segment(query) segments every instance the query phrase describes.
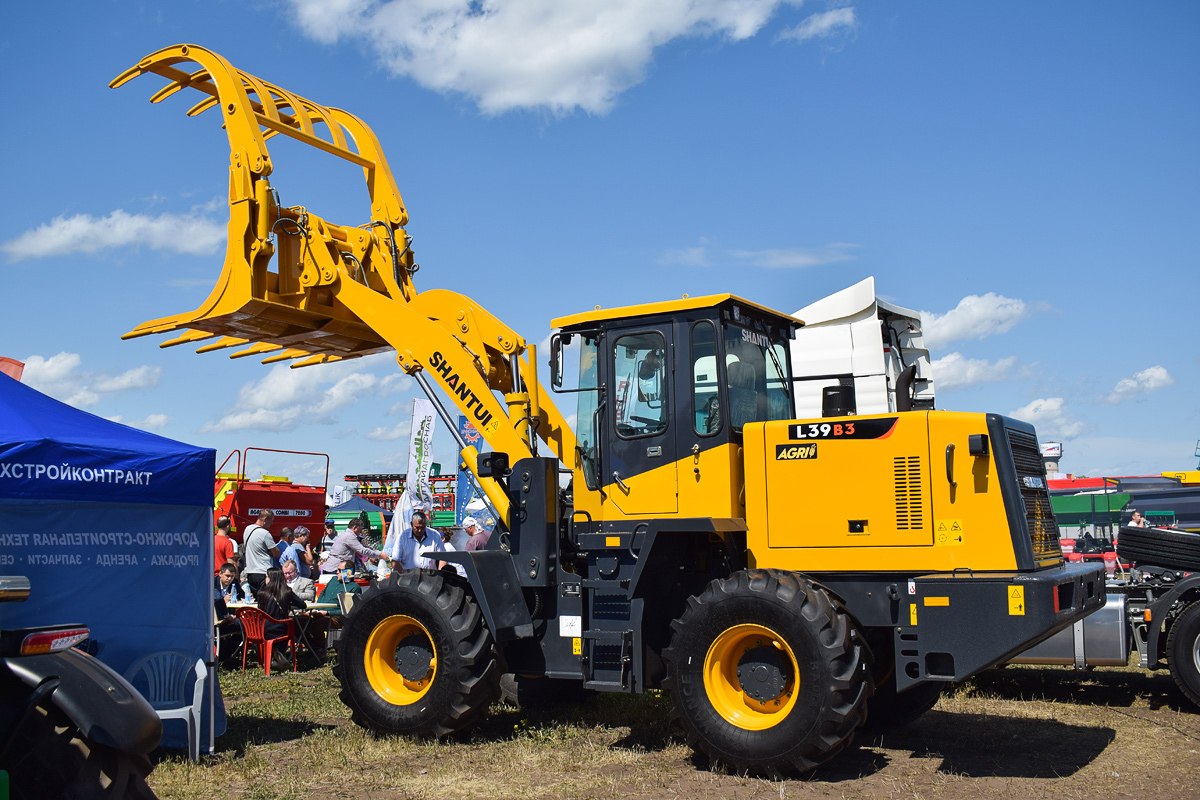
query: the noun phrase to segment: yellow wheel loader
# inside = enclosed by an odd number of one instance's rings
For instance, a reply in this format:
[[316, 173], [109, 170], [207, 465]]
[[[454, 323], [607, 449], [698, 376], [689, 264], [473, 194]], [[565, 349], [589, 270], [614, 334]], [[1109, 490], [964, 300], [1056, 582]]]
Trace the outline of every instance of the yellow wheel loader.
[[[482, 551], [438, 555], [464, 566], [465, 579], [449, 571], [400, 571], [366, 589], [345, 618], [337, 676], [353, 720], [375, 731], [439, 737], [473, 724], [498, 696], [501, 673], [512, 673], [531, 698], [539, 686], [617, 692], [665, 689], [675, 705], [672, 715], [693, 748], [731, 769], [771, 775], [808, 769], [840, 753], [868, 717], [878, 726], [900, 724], [933, 704], [941, 687], [1004, 661], [1102, 605], [1102, 570], [1063, 563], [1033, 428], [1004, 416], [921, 411], [853, 416], [844, 386], [826, 389], [823, 416], [796, 420], [789, 344], [803, 321], [727, 293], [585, 312], [554, 320], [550, 387], [538, 382], [535, 348], [471, 298], [449, 290], [418, 291], [406, 209], [373, 132], [360, 119], [243, 72], [202, 46], [178, 45], [150, 54], [111, 83], [114, 88], [148, 72], [166, 80], [153, 103], [190, 89], [201, 96], [187, 114], [219, 117], [230, 141], [228, 246], [223, 270], [209, 298], [196, 310], [143, 323], [125, 336], [171, 333], [164, 346], [188, 344], [300, 367], [391, 351], [451, 423], [446, 401], [475, 422], [492, 451], [480, 454], [462, 442], [465, 462], [496, 511], [499, 528]], [[297, 205], [283, 205], [268, 181], [274, 167], [265, 142], [284, 135], [362, 168], [371, 200], [369, 214], [349, 224], [334, 224]], [[551, 397], [575, 395], [575, 431]]]

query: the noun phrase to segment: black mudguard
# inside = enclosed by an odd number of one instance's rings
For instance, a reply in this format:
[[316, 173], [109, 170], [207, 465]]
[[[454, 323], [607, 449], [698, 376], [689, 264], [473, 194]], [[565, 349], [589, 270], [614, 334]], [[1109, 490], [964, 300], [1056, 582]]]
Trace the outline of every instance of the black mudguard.
[[51, 702], [69, 718], [90, 741], [127, 753], [147, 754], [159, 745], [162, 733], [162, 722], [150, 704], [124, 678], [98, 659], [72, 648], [61, 653], [0, 659], [0, 670], [9, 673], [32, 689], [46, 679], [56, 677], [61, 682], [51, 696]]
[[1170, 591], [1153, 602], [1148, 609], [1151, 613], [1150, 619], [1159, 622], [1149, 625], [1147, 651], [1150, 655], [1151, 669], [1158, 662], [1159, 656], [1165, 649], [1165, 639], [1170, 629], [1164, 630], [1161, 621], [1167, 618], [1169, 611], [1174, 604], [1196, 593], [1200, 586], [1200, 575], [1193, 575], [1185, 578], [1173, 587]]

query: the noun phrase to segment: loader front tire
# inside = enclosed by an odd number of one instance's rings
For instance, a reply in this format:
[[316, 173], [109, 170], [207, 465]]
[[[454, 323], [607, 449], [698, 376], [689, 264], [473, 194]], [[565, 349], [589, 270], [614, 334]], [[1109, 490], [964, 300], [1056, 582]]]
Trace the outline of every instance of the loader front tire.
[[496, 660], [492, 636], [485, 626], [481, 610], [460, 582], [436, 570], [394, 572], [380, 584], [366, 589], [343, 620], [342, 651], [333, 672], [341, 684], [340, 698], [351, 710], [351, 719], [365, 728], [380, 733], [439, 738], [463, 729], [476, 721], [499, 696], [500, 670]]
[[681, 726], [691, 747], [735, 772], [777, 776], [809, 770], [837, 755], [848, 745], [865, 717], [866, 704], [873, 686], [860, 636], [851, 620], [823, 589], [802, 576], [785, 570], [744, 570], [714, 581], [700, 595], [691, 598], [682, 617], [672, 623], [673, 636], [664, 656], [668, 666], [667, 688], [673, 700], [672, 720]]

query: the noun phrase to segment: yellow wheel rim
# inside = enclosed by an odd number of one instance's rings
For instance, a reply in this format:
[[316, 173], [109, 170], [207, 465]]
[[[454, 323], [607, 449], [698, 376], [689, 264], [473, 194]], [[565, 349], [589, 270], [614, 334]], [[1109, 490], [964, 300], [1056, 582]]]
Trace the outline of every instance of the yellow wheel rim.
[[[364, 658], [366, 675], [370, 684], [377, 694], [390, 703], [397, 705], [409, 705], [418, 701], [428, 693], [437, 672], [437, 656], [428, 631], [420, 622], [406, 615], [394, 615], [385, 619], [375, 626], [368, 638]], [[409, 669], [410, 677], [406, 678], [398, 669], [396, 651], [401, 642], [412, 641], [411, 636], [428, 647], [430, 657], [428, 673], [416, 678]]]
[[[744, 730], [765, 730], [781, 722], [795, 705], [800, 681], [798, 665], [794, 654], [785, 640], [772, 630], [761, 625], [745, 624], [731, 627], [720, 634], [709, 648], [704, 664], [704, 681], [707, 697], [716, 711], [729, 723]], [[752, 650], [783, 666], [773, 683], [763, 684], [773, 687], [767, 691], [774, 696], [761, 699], [747, 692], [738, 673], [739, 665]], [[752, 687], [752, 691], [762, 696], [764, 689]]]

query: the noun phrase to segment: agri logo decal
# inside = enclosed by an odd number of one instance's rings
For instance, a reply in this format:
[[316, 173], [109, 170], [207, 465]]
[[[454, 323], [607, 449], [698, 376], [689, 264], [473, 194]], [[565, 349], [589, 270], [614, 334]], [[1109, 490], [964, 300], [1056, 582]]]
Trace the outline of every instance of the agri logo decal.
[[805, 460], [817, 458], [817, 444], [782, 444], [776, 446], [776, 460]]

